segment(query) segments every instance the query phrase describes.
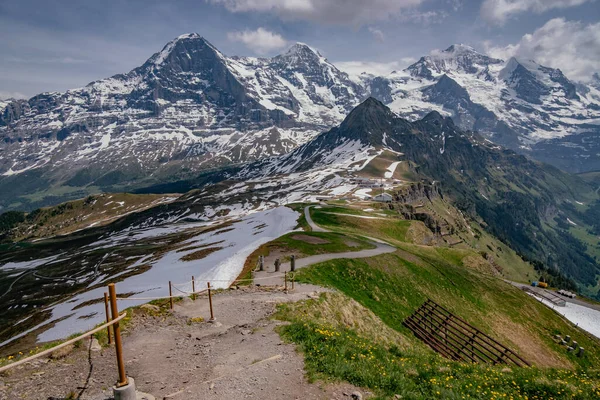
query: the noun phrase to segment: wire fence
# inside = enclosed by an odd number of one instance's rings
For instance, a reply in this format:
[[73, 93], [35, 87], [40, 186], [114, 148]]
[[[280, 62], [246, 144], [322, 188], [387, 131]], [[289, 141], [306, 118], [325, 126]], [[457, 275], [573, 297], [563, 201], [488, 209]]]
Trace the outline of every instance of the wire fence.
[[[182, 295], [195, 297], [199, 295], [208, 294], [210, 303], [211, 317], [212, 321], [214, 318], [212, 307], [211, 290], [210, 282], [226, 282], [231, 285], [235, 283], [269, 280], [283, 278], [286, 289], [288, 280], [293, 280], [293, 273], [287, 273], [257, 278], [253, 278], [230, 280], [222, 280], [198, 281], [194, 279], [186, 282], [174, 284], [169, 281], [169, 287], [181, 293], [178, 295], [139, 297], [118, 297], [114, 296], [115, 306], [116, 308], [116, 301], [138, 301], [171, 300], [171, 308], [173, 307], [172, 302], [173, 299], [182, 297]], [[0, 367], [0, 373], [53, 353], [60, 349], [77, 342], [98, 332], [109, 328], [127, 316], [126, 312], [111, 320], [108, 314], [108, 297], [105, 292], [105, 298], [107, 318], [109, 321], [99, 326], [76, 337], [66, 341], [56, 346], [25, 358]], [[193, 289], [198, 283], [205, 283], [208, 288], [197, 291], [188, 291], [180, 288], [191, 285]], [[110, 344], [110, 332], [108, 333]]]
[[17, 361], [2, 367], [0, 367], [0, 373], [10, 369], [34, 360], [43, 356], [51, 354], [56, 351], [69, 345], [79, 341], [113, 325], [121, 320], [126, 317], [127, 313], [124, 312], [116, 318], [102, 325], [83, 334], [51, 348], [23, 359]]

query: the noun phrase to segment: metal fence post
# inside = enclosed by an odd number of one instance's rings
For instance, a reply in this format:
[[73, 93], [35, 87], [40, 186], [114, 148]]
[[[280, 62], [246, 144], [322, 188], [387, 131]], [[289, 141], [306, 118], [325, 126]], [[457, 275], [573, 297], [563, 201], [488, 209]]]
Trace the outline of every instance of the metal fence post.
[[285, 271], [284, 274], [284, 289], [287, 294], [287, 271]]
[[[106, 321], [107, 323], [111, 321], [110, 313], [109, 310], [109, 306], [108, 293], [104, 292], [104, 301], [105, 305]], [[110, 330], [110, 326], [107, 328], [108, 344], [111, 344], [112, 342]]]
[[294, 272], [295, 270], [295, 255], [291, 255], [290, 268], [291, 272]]
[[[115, 347], [117, 359], [117, 363], [119, 376], [119, 380], [116, 386], [117, 388], [128, 385], [128, 380], [125, 372], [125, 368], [123, 358], [122, 344], [121, 340], [119, 322], [116, 322], [113, 326], [114, 337], [115, 341]], [[115, 285], [116, 284], [112, 283], [108, 285], [110, 297], [111, 305], [112, 320], [118, 317], [118, 310]]]

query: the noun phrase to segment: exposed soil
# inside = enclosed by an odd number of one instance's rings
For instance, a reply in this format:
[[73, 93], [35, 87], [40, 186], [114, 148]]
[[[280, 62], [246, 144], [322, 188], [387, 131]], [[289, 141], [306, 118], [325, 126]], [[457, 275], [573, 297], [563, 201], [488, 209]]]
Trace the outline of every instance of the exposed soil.
[[331, 242], [325, 239], [313, 236], [306, 235], [302, 234], [298, 234], [291, 237], [292, 239], [305, 242], [311, 244], [326, 244], [331, 243]]
[[203, 249], [202, 249], [186, 255], [182, 257], [181, 258], [182, 261], [192, 261], [202, 259], [213, 253], [222, 249], [224, 248], [222, 247], [211, 247]]
[[[303, 357], [297, 353], [294, 345], [283, 343], [274, 329], [283, 322], [270, 319], [277, 303], [316, 297], [317, 293], [326, 289], [305, 285], [297, 285], [295, 293], [285, 294], [279, 289], [250, 287], [216, 293], [213, 297], [216, 322], [190, 323], [191, 318], [204, 317], [207, 321], [210, 316], [207, 297], [200, 297], [194, 302], [188, 299], [175, 306], [175, 311], [165, 316], [153, 316], [142, 311], [136, 314], [123, 340], [127, 374], [135, 379], [138, 390], [152, 394], [157, 398], [188, 399], [232, 399], [236, 398], [273, 399], [348, 399], [357, 388], [349, 384], [309, 383], [304, 376]], [[117, 378], [114, 348], [108, 347], [98, 352], [89, 351], [87, 342], [59, 360], [42, 359], [12, 370], [8, 376], [0, 376], [0, 399], [34, 399], [63, 398], [72, 392], [81, 399], [105, 400], [111, 397], [111, 387]]]
[[494, 328], [498, 333], [512, 341], [517, 347], [518, 353], [528, 361], [539, 367], [559, 368], [572, 369], [573, 365], [563, 358], [558, 358], [554, 352], [532, 334], [528, 332], [524, 326], [513, 322], [507, 318], [495, 315], [492, 319]]

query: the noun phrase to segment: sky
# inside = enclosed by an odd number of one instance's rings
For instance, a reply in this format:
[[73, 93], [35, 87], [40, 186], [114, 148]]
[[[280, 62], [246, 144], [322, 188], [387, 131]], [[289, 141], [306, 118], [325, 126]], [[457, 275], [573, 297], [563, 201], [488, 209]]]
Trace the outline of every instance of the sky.
[[560, 69], [572, 80], [588, 82], [594, 73], [600, 72], [600, 0], [230, 0], [93, 0], [0, 0], [0, 98], [24, 98], [48, 91], [62, 91], [83, 86], [95, 80], [126, 72], [140, 65], [172, 39], [184, 33], [198, 32], [226, 55], [269, 57], [283, 52], [295, 42], [303, 42], [318, 50], [334, 64], [350, 73], [369, 72], [381, 74], [404, 68], [421, 57], [455, 43], [469, 44], [481, 52], [505, 59], [512, 57], [533, 59], [544, 65]]

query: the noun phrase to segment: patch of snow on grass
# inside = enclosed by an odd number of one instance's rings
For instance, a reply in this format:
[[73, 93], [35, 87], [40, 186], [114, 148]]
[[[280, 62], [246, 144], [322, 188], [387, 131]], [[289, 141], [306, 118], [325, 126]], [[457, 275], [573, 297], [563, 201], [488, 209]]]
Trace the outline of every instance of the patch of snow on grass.
[[[226, 229], [199, 234], [185, 242], [186, 247], [199, 246], [222, 241], [218, 246], [222, 248], [201, 259], [192, 261], [182, 261], [181, 258], [198, 250], [172, 251], [164, 254], [160, 259], [150, 262], [152, 267], [144, 273], [127, 278], [117, 285], [119, 293], [133, 292], [138, 294], [132, 297], [157, 297], [168, 296], [168, 282], [181, 283], [190, 281], [192, 275], [196, 277], [196, 290], [206, 289], [206, 282], [210, 282], [213, 288], [227, 288], [242, 271], [246, 258], [259, 246], [293, 230], [297, 223], [298, 213], [286, 207], [278, 207], [270, 210], [255, 213], [233, 223], [232, 230]], [[76, 332], [83, 332], [104, 321], [104, 307], [102, 303], [93, 304], [76, 309], [73, 308], [86, 301], [102, 297], [105, 288], [101, 287], [78, 295], [68, 301], [51, 307], [52, 317], [45, 324], [67, 316], [64, 320], [56, 322], [54, 326], [38, 336], [38, 341], [51, 341], [66, 337]], [[146, 303], [146, 300], [120, 301], [119, 308], [121, 309]], [[191, 283], [176, 286], [182, 291], [191, 292]], [[92, 318], [77, 319], [82, 316], [94, 314]]]
[[387, 169], [387, 170], [384, 175], [385, 178], [392, 178], [398, 165], [402, 162], [400, 161], [396, 162], [393, 162]]

